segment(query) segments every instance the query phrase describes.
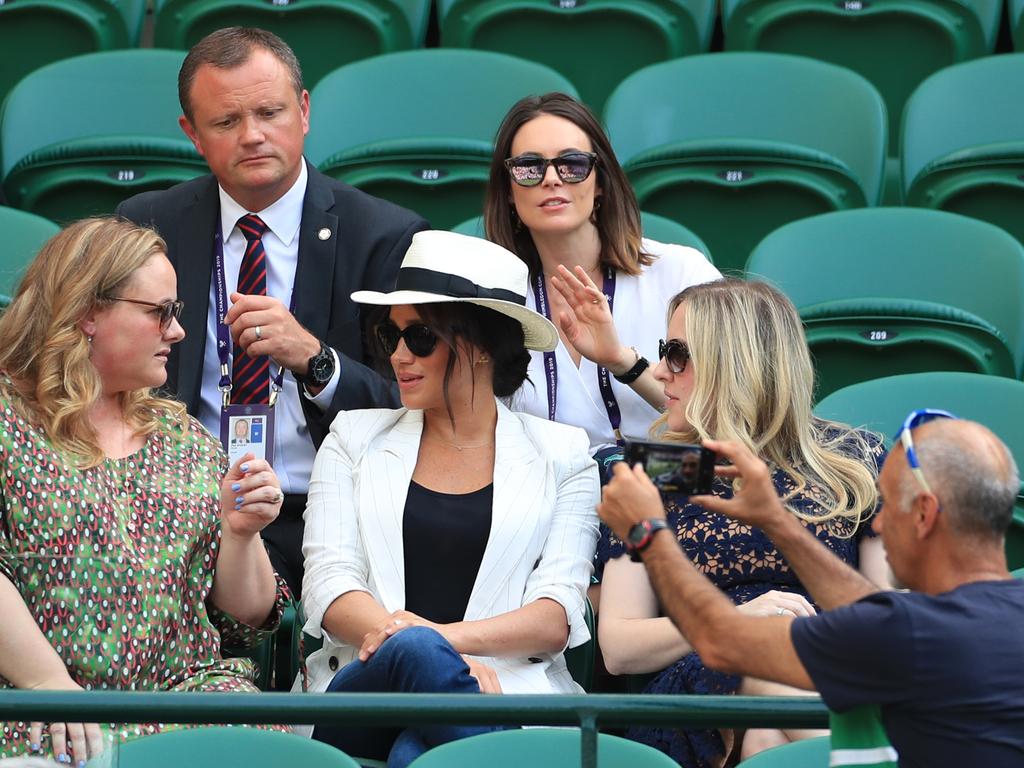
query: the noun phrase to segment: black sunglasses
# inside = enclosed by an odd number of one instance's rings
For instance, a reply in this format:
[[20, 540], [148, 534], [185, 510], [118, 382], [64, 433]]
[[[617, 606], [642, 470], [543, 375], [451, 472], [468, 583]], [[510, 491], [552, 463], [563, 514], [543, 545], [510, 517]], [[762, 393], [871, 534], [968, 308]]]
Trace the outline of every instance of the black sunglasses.
[[159, 324], [161, 330], [164, 331], [169, 327], [172, 319], [179, 320], [185, 303], [181, 300], [175, 300], [159, 303], [122, 297], [109, 297], [109, 301], [121, 301], [149, 307], [158, 310]]
[[506, 159], [505, 164], [513, 181], [520, 186], [531, 187], [538, 185], [543, 181], [548, 165], [554, 166], [557, 176], [564, 182], [571, 184], [581, 183], [589, 177], [597, 161], [597, 154], [582, 152], [569, 152], [553, 158], [545, 158], [535, 155], [521, 155]]
[[415, 357], [427, 357], [435, 350], [438, 338], [432, 329], [423, 324], [412, 324], [401, 330], [391, 321], [379, 324], [375, 330], [375, 334], [385, 353], [389, 356], [393, 354], [397, 348], [400, 339], [404, 339], [407, 348]]
[[668, 368], [670, 372], [676, 375], [683, 373], [690, 358], [690, 352], [686, 343], [676, 339], [667, 341], [659, 339], [659, 346], [658, 351], [659, 359], [665, 359]]

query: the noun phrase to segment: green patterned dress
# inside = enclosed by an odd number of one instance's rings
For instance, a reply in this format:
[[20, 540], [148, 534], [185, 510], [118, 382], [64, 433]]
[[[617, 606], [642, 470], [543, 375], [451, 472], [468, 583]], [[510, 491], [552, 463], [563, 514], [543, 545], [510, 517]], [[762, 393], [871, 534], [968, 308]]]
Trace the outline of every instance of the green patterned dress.
[[[280, 579], [274, 613], [263, 628], [248, 627], [218, 610], [210, 601], [220, 537], [219, 484], [227, 463], [220, 445], [195, 419], [185, 436], [167, 419], [165, 428], [151, 436], [137, 453], [82, 471], [59, 454], [38, 427], [22, 418], [13, 406], [10, 386], [0, 386], [0, 572], [14, 584], [46, 637], [67, 666], [73, 679], [86, 689], [209, 691], [255, 691], [251, 660], [221, 658], [221, 645], [252, 646], [276, 628], [288, 594]], [[28, 722], [0, 723], [0, 758], [29, 753]], [[126, 739], [163, 730], [163, 724], [108, 726], [115, 737]], [[12, 686], [0, 676], [0, 688]]]

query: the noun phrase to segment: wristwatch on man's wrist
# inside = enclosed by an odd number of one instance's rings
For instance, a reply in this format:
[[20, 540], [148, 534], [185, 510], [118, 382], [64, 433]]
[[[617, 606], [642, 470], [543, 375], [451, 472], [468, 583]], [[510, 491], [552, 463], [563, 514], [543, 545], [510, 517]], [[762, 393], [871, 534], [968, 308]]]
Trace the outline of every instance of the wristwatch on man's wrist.
[[648, 547], [658, 531], [667, 529], [668, 525], [666, 519], [652, 518], [640, 521], [631, 527], [627, 535], [625, 544], [631, 560], [635, 562], [640, 562], [640, 553]]
[[319, 351], [309, 359], [306, 374], [295, 374], [296, 381], [307, 387], [323, 387], [327, 385], [333, 376], [335, 368], [335, 358], [331, 349], [322, 342]]

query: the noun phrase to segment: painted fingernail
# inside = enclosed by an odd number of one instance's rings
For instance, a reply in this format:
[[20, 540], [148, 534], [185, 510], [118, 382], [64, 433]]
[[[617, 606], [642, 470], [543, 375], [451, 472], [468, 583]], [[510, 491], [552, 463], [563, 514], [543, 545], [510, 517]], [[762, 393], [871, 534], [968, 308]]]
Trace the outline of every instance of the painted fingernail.
[[87, 762], [86, 760], [79, 760], [77, 764], [77, 768], [86, 768]]
[[64, 764], [70, 762], [70, 758], [66, 753], [62, 753], [56, 756], [57, 762]]
[[240, 490], [241, 486], [240, 483], [232, 483], [231, 490], [236, 492]]
[[235, 498], [236, 504], [240, 504], [244, 501], [244, 497], [243, 496], [239, 496]]
[[249, 470], [249, 464], [245, 463], [240, 466], [241, 471], [246, 472]]
[[30, 750], [34, 752], [40, 752], [41, 750], [41, 744], [37, 742], [31, 742], [30, 745]]

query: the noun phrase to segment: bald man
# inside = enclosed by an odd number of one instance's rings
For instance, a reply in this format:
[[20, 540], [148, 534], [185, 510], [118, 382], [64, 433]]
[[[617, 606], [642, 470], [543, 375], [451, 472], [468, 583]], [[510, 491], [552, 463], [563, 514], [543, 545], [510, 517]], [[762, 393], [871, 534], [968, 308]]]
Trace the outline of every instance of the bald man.
[[892, 573], [909, 592], [881, 591], [827, 550], [783, 505], [775, 493], [768, 467], [740, 444], [708, 441], [704, 444], [732, 463], [719, 474], [743, 478], [743, 486], [730, 501], [705, 495], [691, 499], [707, 508], [763, 529], [780, 550], [824, 613], [809, 617], [746, 615], [692, 567], [671, 534], [641, 536], [646, 520], [665, 518], [658, 492], [639, 466], [616, 465], [598, 512], [622, 540], [642, 541], [640, 553], [664, 608], [710, 668], [820, 692], [828, 708], [840, 713], [862, 705], [879, 705], [884, 727], [902, 766], [1024, 766], [1024, 583], [1009, 577], [1004, 552], [1004, 538], [1019, 487], [1017, 468], [1007, 447], [985, 427], [938, 412], [916, 412], [909, 417], [877, 478], [882, 506], [872, 524], [883, 540]]

